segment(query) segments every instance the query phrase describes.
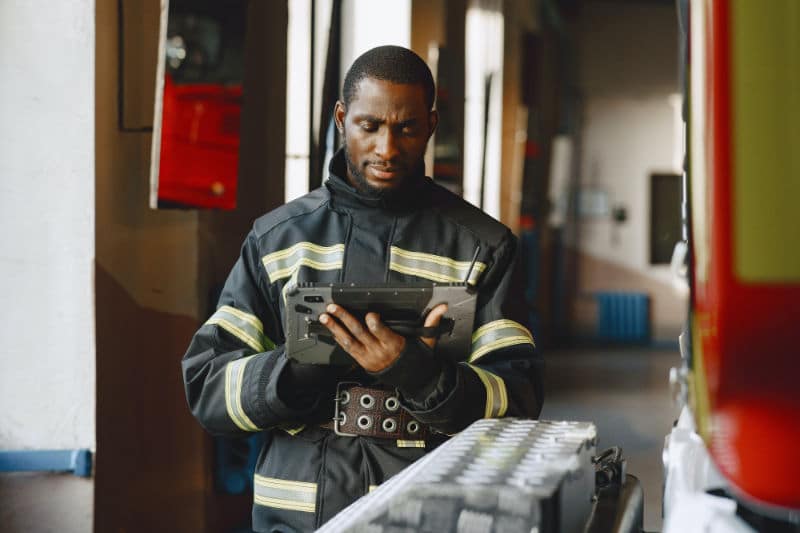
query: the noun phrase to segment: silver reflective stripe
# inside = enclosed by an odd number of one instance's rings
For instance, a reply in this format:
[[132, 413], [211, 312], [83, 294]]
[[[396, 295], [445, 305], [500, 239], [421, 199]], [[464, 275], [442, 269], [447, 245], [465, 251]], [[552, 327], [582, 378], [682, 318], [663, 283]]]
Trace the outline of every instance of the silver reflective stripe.
[[286, 249], [275, 252], [263, 257], [262, 262], [267, 272], [271, 283], [291, 276], [303, 265], [317, 270], [333, 270], [342, 268], [344, 253], [344, 244], [338, 244], [330, 246], [322, 246], [308, 242], [300, 242]]
[[205, 324], [217, 325], [224, 329], [258, 352], [262, 352], [268, 349], [274, 348], [274, 343], [263, 334], [263, 326], [260, 320], [253, 315], [249, 314], [230, 306], [225, 305], [219, 308]]
[[317, 487], [316, 483], [293, 481], [265, 477], [257, 474], [254, 477], [254, 502], [259, 505], [282, 509], [314, 513], [315, 509]]
[[255, 356], [250, 356], [230, 362], [226, 365], [225, 374], [225, 393], [226, 409], [229, 416], [236, 426], [243, 430], [252, 432], [259, 431], [259, 429], [246, 414], [242, 406], [241, 398], [243, 377], [246, 366], [250, 360]]
[[[476, 261], [473, 266], [472, 261], [459, 261], [446, 257], [427, 253], [407, 251], [392, 245], [390, 249], [390, 270], [427, 279], [432, 281], [450, 283], [457, 283], [466, 281], [471, 284], [476, 284], [481, 274], [485, 271], [486, 267], [484, 263]], [[469, 271], [469, 279], [466, 278]]]
[[472, 339], [472, 351], [468, 362], [474, 362], [484, 355], [495, 350], [506, 347], [521, 344], [530, 344], [535, 347], [535, 343], [531, 334], [525, 327], [514, 321], [505, 319], [501, 319], [487, 323], [474, 332]]
[[507, 411], [508, 405], [507, 390], [503, 379], [498, 376], [479, 367], [469, 364], [467, 364], [478, 376], [486, 388], [486, 402], [484, 418], [492, 418], [503, 417]]

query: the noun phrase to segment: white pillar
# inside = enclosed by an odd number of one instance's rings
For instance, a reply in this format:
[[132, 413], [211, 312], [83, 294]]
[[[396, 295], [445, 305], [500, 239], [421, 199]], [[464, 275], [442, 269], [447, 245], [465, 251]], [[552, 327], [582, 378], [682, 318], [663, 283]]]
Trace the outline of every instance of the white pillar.
[[395, 45], [410, 48], [411, 44], [411, 0], [343, 0], [342, 10], [341, 74], [343, 80], [347, 70], [357, 57], [371, 48], [384, 45]]
[[0, 340], [0, 449], [60, 449], [95, 448], [94, 190], [95, 184], [95, 0], [46, 1], [42, 0], [1, 0], [0, 9], [0, 185]]
[[[472, 0], [467, 10], [465, 37], [465, 127], [464, 170], [464, 199], [479, 206], [481, 177], [485, 169], [483, 210], [499, 220], [500, 215], [500, 183], [502, 127], [503, 59], [504, 25], [501, 0]], [[488, 120], [486, 116], [486, 79], [491, 74], [491, 88], [489, 97]], [[486, 151], [485, 168], [483, 164], [484, 128], [486, 128]]]
[[286, 144], [285, 187], [285, 198], [287, 202], [309, 192], [309, 142], [311, 122], [310, 96], [311, 92], [311, 33], [312, 29], [311, 0], [290, 0], [288, 5], [287, 58]]

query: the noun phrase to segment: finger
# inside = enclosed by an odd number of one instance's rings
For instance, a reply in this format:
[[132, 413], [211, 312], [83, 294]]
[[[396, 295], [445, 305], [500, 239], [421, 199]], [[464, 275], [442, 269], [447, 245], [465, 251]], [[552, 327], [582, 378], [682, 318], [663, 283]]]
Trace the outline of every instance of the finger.
[[324, 313], [319, 316], [319, 320], [332, 334], [337, 343], [346, 351], [352, 355], [354, 351], [358, 351], [363, 348], [350, 334], [348, 330], [345, 328], [332, 317]]
[[[438, 305], [431, 310], [426, 317], [424, 323], [424, 327], [437, 327], [448, 308], [447, 304], [443, 303]], [[429, 348], [433, 348], [436, 343], [437, 339], [436, 337], [422, 337], [421, 339]]]
[[[371, 346], [373, 350], [369, 349], [356, 339], [352, 337], [349, 330], [343, 326], [333, 317], [324, 313], [320, 315], [319, 320], [333, 333], [336, 340], [353, 358], [360, 367], [368, 371], [373, 372], [379, 371], [388, 366], [383, 357], [376, 356], [376, 351], [379, 355], [382, 349], [377, 341]], [[374, 351], [375, 346], [380, 348]]]
[[439, 324], [441, 319], [448, 310], [448, 306], [446, 303], [442, 303], [433, 308], [427, 315], [424, 322], [424, 327], [435, 327]]
[[380, 317], [377, 313], [371, 312], [365, 316], [365, 322], [371, 333], [378, 341], [386, 347], [394, 349], [400, 348], [401, 351], [406, 339], [392, 330], [380, 320]]
[[364, 325], [364, 324], [348, 312], [343, 307], [333, 304], [329, 304], [326, 309], [328, 313], [336, 317], [349, 332], [351, 336], [365, 346], [373, 344], [377, 342], [375, 338]]

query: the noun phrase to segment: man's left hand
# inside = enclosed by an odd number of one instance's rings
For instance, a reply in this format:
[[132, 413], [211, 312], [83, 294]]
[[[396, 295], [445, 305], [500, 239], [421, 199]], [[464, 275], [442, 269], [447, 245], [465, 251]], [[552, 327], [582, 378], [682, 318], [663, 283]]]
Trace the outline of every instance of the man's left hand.
[[[369, 372], [379, 372], [391, 366], [399, 356], [405, 347], [406, 339], [393, 331], [382, 322], [379, 315], [373, 312], [366, 314], [364, 324], [339, 305], [331, 304], [326, 308], [327, 313], [320, 315], [319, 320], [330, 330], [338, 344], [355, 359], [360, 366]], [[433, 308], [425, 318], [424, 327], [436, 327], [447, 310], [447, 304], [440, 304]], [[421, 338], [424, 343], [433, 348], [436, 342], [436, 338]]]

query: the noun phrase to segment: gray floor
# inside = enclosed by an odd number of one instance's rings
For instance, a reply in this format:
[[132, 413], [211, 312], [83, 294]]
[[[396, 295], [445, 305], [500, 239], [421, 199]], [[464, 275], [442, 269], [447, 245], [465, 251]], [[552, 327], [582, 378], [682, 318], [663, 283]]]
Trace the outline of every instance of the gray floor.
[[628, 473], [635, 475], [642, 483], [645, 499], [645, 511], [644, 526], [647, 531], [659, 531], [662, 525], [661, 500], [663, 477], [661, 455], [664, 439], [679, 411], [670, 398], [668, 379], [669, 367], [679, 365], [680, 359], [676, 346], [675, 350], [637, 348], [609, 349], [585, 349], [550, 352], [546, 354], [546, 399], [541, 418], [594, 421], [598, 429], [598, 450], [617, 445], [623, 447], [623, 454], [627, 459]]
[[79, 478], [71, 474], [21, 473], [2, 473], [0, 477], [0, 531], [11, 533], [91, 533], [93, 520], [93, 507], [94, 479]]

